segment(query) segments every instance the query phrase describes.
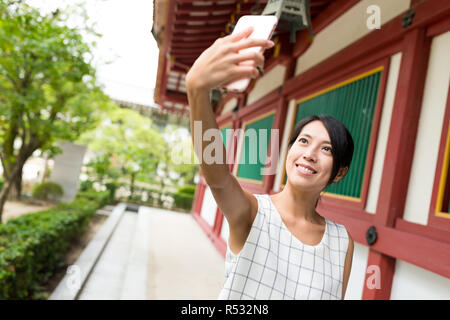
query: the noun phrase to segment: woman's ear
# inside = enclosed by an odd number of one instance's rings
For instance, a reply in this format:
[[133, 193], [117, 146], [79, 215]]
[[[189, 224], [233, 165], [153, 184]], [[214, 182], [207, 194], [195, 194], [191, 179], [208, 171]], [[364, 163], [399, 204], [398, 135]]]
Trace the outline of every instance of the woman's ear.
[[338, 174], [336, 176], [333, 181], [333, 182], [337, 182], [344, 177], [347, 173], [349, 168], [347, 167], [341, 167], [339, 170]]

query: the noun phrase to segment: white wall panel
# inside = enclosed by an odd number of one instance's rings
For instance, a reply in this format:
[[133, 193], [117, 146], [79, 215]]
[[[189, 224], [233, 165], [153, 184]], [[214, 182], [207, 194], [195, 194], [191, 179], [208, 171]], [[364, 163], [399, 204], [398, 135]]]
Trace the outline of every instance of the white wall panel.
[[209, 187], [208, 185], [205, 190], [201, 211], [201, 216], [212, 228], [214, 225], [216, 215], [217, 205], [215, 200]]
[[256, 81], [254, 88], [252, 89], [247, 98], [247, 105], [249, 105], [255, 101], [256, 101], [283, 84], [285, 74], [286, 70], [286, 67], [282, 65], [277, 65], [262, 77]]
[[345, 300], [361, 300], [364, 287], [366, 270], [369, 251], [368, 247], [355, 242], [354, 243], [354, 251], [352, 264], [352, 268], [349, 279], [345, 296]]
[[406, 10], [410, 7], [410, 0], [379, 0], [375, 1], [371, 0], [364, 0], [359, 2], [317, 34], [314, 39], [311, 45], [304, 54], [299, 57], [297, 61], [295, 75], [302, 73], [358, 40], [373, 31], [367, 28], [367, 21], [370, 16], [367, 12], [367, 8], [371, 5], [377, 5], [380, 9], [380, 19], [382, 24], [392, 19]]
[[386, 149], [388, 141], [388, 138], [392, 115], [393, 108], [397, 85], [401, 59], [401, 52], [392, 56], [391, 55], [389, 73], [387, 81], [382, 113], [378, 134], [376, 150], [371, 176], [367, 201], [365, 210], [369, 213], [375, 214], [376, 210], [384, 165]]
[[441, 300], [450, 300], [450, 279], [444, 277], [419, 267], [397, 259], [395, 269], [391, 293], [391, 300], [402, 300], [400, 299], [415, 300], [417, 299], [422, 300], [434, 299]]
[[450, 79], [450, 31], [446, 33], [434, 38], [432, 42], [428, 68], [426, 77], [422, 107], [415, 147], [410, 179], [404, 214], [403, 218], [408, 221], [420, 224], [426, 225], [428, 220], [428, 214], [430, 206], [438, 155], [447, 98]]
[[223, 239], [227, 242], [229, 237], [229, 226], [226, 218], [224, 217], [223, 216], [223, 220], [221, 229], [220, 234]]
[[273, 188], [275, 192], [281, 191], [280, 189], [283, 172], [285, 165], [285, 159], [287, 152], [288, 145], [290, 134], [292, 130], [293, 123], [293, 119], [295, 115], [295, 108], [296, 110], [295, 100], [291, 100], [289, 103], [287, 112], [286, 117], [285, 124], [279, 156], [279, 162], [278, 160], [276, 175], [274, 181], [274, 186]]

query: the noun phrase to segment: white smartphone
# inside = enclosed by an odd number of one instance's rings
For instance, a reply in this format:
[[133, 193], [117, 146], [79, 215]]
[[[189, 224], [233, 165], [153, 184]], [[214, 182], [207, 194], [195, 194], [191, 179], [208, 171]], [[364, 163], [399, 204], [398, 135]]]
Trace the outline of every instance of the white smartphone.
[[[245, 15], [240, 18], [237, 23], [232, 33], [233, 34], [239, 33], [245, 30], [251, 26], [253, 27], [253, 31], [249, 37], [255, 39], [263, 39], [270, 40], [273, 33], [276, 27], [278, 22], [278, 18], [273, 15]], [[231, 83], [226, 86], [227, 91], [239, 92], [243, 92], [249, 85], [251, 78], [237, 80]], [[262, 47], [252, 47], [238, 51], [241, 52], [260, 52], [264, 51]], [[239, 64], [242, 65], [249, 64], [254, 65], [254, 61], [244, 61]]]

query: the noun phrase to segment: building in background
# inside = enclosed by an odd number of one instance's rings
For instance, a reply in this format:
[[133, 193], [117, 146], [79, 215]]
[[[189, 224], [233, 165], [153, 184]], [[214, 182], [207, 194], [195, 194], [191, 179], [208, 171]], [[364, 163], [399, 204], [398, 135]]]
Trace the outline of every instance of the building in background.
[[[355, 141], [355, 155], [347, 177], [324, 193], [317, 209], [320, 214], [345, 226], [355, 241], [353, 267], [345, 299], [450, 299], [450, 169], [450, 2], [446, 0], [337, 0], [333, 1], [311, 0], [311, 14], [314, 38], [306, 30], [298, 31], [295, 44], [289, 43], [289, 34], [279, 30], [273, 39], [277, 45], [265, 53], [266, 60], [264, 76], [252, 82], [245, 93], [225, 95], [215, 108], [218, 123], [223, 135], [229, 157], [237, 155], [230, 169], [243, 187], [254, 193], [276, 193], [282, 189], [286, 180], [284, 167], [288, 138], [295, 124], [306, 115], [327, 113], [341, 120], [349, 129]], [[230, 33], [230, 26], [241, 16], [257, 8], [258, 1], [213, 1], [155, 0], [153, 33], [160, 49], [155, 99], [163, 109], [182, 117], [188, 117], [188, 105], [184, 83], [186, 73], [197, 57], [219, 37]], [[241, 136], [226, 136], [227, 129], [280, 129], [279, 141], [266, 140], [267, 146], [280, 144], [280, 156], [276, 174], [260, 175], [261, 162], [253, 165], [238, 164], [249, 143]], [[205, 181], [202, 177], [198, 183], [192, 214], [219, 251], [225, 255], [228, 227]], [[379, 10], [382, 28], [373, 30], [373, 8], [374, 4]], [[267, 1], [259, 1], [263, 8]]]
[[111, 99], [116, 103], [122, 108], [127, 108], [139, 112], [143, 116], [150, 118], [153, 122], [158, 128], [160, 132], [168, 125], [172, 124], [178, 126], [178, 127], [189, 128], [189, 118], [185, 117], [181, 117], [162, 108], [158, 104], [150, 105], [145, 105], [128, 101], [121, 100], [115, 99]]
[[63, 202], [72, 202], [75, 198], [79, 188], [80, 180], [80, 175], [83, 165], [83, 161], [87, 147], [83, 145], [79, 145], [68, 141], [65, 141], [60, 143], [59, 147], [62, 152], [54, 157], [54, 164], [49, 179], [49, 181], [59, 184], [63, 189], [64, 193], [60, 200]]

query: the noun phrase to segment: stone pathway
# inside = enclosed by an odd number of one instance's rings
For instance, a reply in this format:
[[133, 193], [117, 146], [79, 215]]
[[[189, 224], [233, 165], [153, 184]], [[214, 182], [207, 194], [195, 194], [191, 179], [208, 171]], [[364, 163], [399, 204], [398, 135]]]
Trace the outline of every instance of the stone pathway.
[[42, 206], [27, 204], [22, 202], [16, 201], [7, 201], [5, 204], [3, 211], [2, 218], [2, 223], [6, 223], [9, 219], [16, 218], [24, 214], [30, 213], [47, 210], [55, 206], [56, 205], [42, 205]]
[[224, 275], [224, 260], [208, 238], [190, 214], [186, 214], [151, 208], [149, 231], [150, 238], [149, 243], [150, 251], [147, 282], [147, 299], [185, 299], [189, 300], [202, 299], [217, 299]]
[[119, 300], [121, 297], [124, 275], [129, 256], [133, 232], [135, 228], [137, 217], [136, 213], [125, 211], [119, 223], [107, 245], [89, 277], [89, 278], [78, 299], [81, 300], [95, 300], [99, 299], [106, 300]]
[[[83, 285], [78, 292], [70, 292], [69, 286], [72, 276], [67, 274], [61, 281], [53, 293], [51, 299], [110, 300], [136, 299], [161, 300], [180, 300], [217, 299], [224, 276], [224, 260], [190, 214], [158, 209], [142, 206], [135, 212], [127, 211], [126, 204], [119, 204], [115, 209], [115, 214], [111, 215], [75, 263], [84, 275]], [[95, 249], [103, 240], [104, 246], [101, 251]]]

